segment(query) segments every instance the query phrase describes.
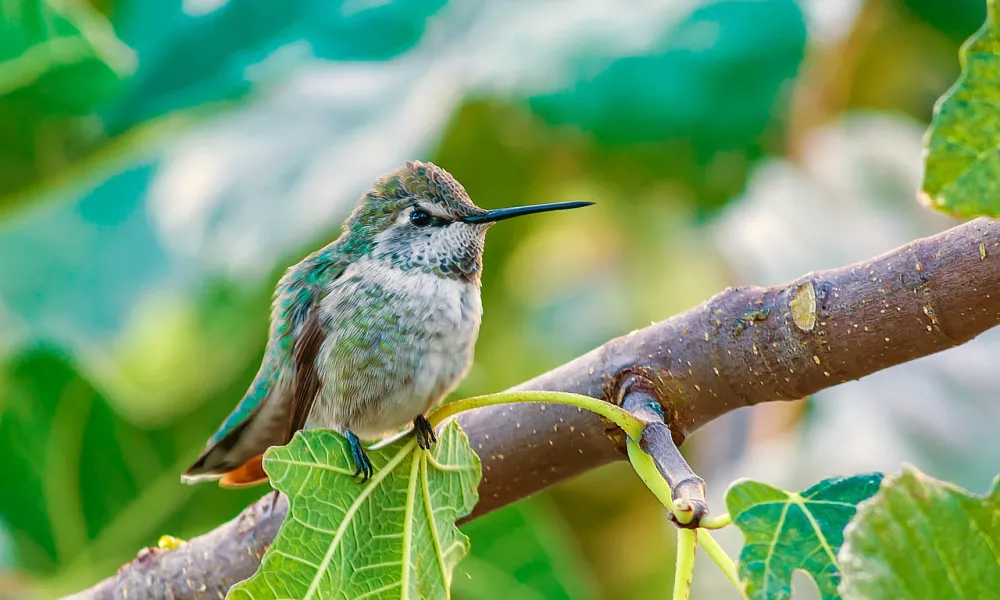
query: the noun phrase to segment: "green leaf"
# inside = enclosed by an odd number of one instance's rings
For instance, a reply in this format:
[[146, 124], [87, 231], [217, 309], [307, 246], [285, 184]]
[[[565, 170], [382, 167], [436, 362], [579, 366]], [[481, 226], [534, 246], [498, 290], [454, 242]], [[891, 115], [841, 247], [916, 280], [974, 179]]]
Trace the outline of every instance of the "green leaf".
[[883, 477], [879, 474], [869, 474], [845, 478], [835, 478], [824, 480], [801, 493], [789, 492], [755, 481], [736, 482], [727, 492], [726, 503], [733, 520], [745, 536], [745, 545], [740, 555], [739, 574], [750, 600], [790, 598], [792, 575], [795, 570], [803, 570], [815, 580], [824, 599], [840, 598], [837, 592], [840, 574], [836, 555], [843, 541], [843, 530], [855, 513], [857, 504], [875, 494]]
[[125, 78], [133, 73], [137, 64], [136, 54], [117, 38], [106, 17], [87, 2], [47, 2], [40, 0], [26, 0], [0, 4], [0, 137], [5, 141], [0, 146], [0, 208], [13, 201], [4, 194], [17, 190], [62, 168], [77, 156], [80, 147], [104, 140], [104, 134], [86, 117], [118, 93]]
[[940, 99], [935, 109], [927, 141], [927, 153], [922, 200], [932, 208], [959, 217], [969, 217], [983, 215], [1000, 216], [1000, 147], [996, 142], [1000, 129], [997, 107], [1000, 97], [1000, 22], [994, 0], [987, 2], [987, 19], [981, 28], [963, 46], [960, 53], [962, 73], [955, 85]]
[[455, 421], [446, 424], [431, 452], [419, 450], [412, 436], [369, 453], [376, 475], [362, 485], [352, 476], [355, 470], [346, 439], [330, 430], [308, 430], [297, 434], [289, 445], [270, 449], [265, 455], [264, 466], [274, 487], [289, 496], [290, 512], [273, 545], [268, 550], [256, 575], [233, 587], [228, 598], [254, 600], [273, 598], [442, 598], [448, 596], [453, 568], [468, 551], [468, 538], [456, 529], [454, 521], [470, 513], [477, 501], [481, 464]]
[[[133, 425], [117, 414], [101, 388], [77, 371], [72, 361], [54, 349], [39, 347], [0, 363], [0, 457], [0, 489], [18, 492], [0, 494], [0, 521], [9, 536], [12, 551], [23, 574], [53, 597], [77, 591], [114, 572], [143, 546], [154, 545], [160, 534], [169, 533], [185, 537], [205, 531], [235, 513], [259, 494], [259, 490], [230, 491], [211, 486], [183, 486], [177, 476], [196, 457], [201, 444], [228, 407], [207, 405], [165, 428], [144, 428]], [[237, 396], [236, 384], [220, 392], [229, 397]]]
[[912, 468], [906, 468], [901, 475], [887, 480], [878, 493], [861, 507], [855, 519], [847, 529], [845, 544], [840, 554], [844, 576], [841, 592], [846, 599], [889, 599], [994, 598], [1000, 588], [1000, 477], [995, 482], [988, 496], [977, 496], [951, 484], [933, 479]]

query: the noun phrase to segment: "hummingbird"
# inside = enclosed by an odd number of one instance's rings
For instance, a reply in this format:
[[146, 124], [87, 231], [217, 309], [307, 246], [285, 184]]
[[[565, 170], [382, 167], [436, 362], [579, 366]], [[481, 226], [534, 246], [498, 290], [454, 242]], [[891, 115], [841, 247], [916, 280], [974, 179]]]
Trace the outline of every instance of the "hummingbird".
[[483, 248], [487, 231], [496, 222], [518, 216], [588, 206], [591, 202], [563, 202], [486, 210], [473, 203], [463, 186], [448, 172], [434, 164], [413, 161], [379, 178], [361, 197], [336, 240], [289, 268], [277, 284], [271, 311], [269, 334], [261, 366], [242, 399], [208, 442], [203, 452], [181, 477], [186, 484], [215, 479], [222, 487], [245, 487], [267, 481], [261, 462], [266, 448], [288, 443], [296, 431], [306, 428], [333, 429], [347, 439], [358, 478], [366, 480], [375, 473], [363, 443], [377, 441], [410, 426], [421, 449], [429, 449], [437, 437], [425, 416], [459, 384], [470, 368], [482, 317], [481, 282]]

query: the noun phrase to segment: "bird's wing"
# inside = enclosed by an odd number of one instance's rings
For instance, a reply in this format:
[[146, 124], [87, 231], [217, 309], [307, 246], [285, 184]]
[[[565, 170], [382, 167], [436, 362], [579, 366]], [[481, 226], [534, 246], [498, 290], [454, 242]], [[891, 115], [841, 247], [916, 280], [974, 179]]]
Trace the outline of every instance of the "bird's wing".
[[290, 440], [294, 433], [304, 427], [321, 386], [316, 361], [322, 343], [325, 338], [320, 320], [319, 302], [314, 302], [303, 322], [296, 338], [293, 353], [295, 368], [294, 385], [291, 394], [286, 433], [286, 439]]
[[[271, 334], [262, 367], [246, 395], [216, 434], [211, 439], [200, 457], [185, 473], [181, 480], [191, 483], [205, 479], [220, 479], [232, 486], [240, 486], [258, 482], [261, 471], [259, 464], [263, 453], [269, 446], [287, 443], [295, 432], [303, 426], [319, 389], [319, 380], [314, 361], [323, 338], [319, 325], [319, 305], [327, 285], [341, 276], [347, 265], [342, 262], [314, 256], [292, 268], [280, 282], [276, 294]], [[288, 380], [295, 381], [290, 387], [281, 383]]]
[[347, 266], [347, 262], [329, 261], [305, 271], [302, 275], [288, 281], [286, 290], [290, 301], [285, 310], [292, 328], [291, 360], [294, 370], [294, 383], [290, 392], [285, 433], [286, 443], [296, 432], [304, 427], [321, 386], [316, 360], [325, 337], [321, 320], [320, 306], [331, 284], [342, 276]]

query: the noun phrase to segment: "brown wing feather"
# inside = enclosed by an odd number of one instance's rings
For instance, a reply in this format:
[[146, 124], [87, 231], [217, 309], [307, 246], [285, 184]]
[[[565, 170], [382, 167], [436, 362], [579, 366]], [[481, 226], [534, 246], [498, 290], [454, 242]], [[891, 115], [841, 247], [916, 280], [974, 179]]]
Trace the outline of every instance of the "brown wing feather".
[[295, 432], [303, 429], [320, 387], [320, 378], [315, 363], [324, 337], [319, 317], [318, 301], [308, 313], [303, 323], [295, 344], [293, 355], [296, 366], [296, 373], [292, 392], [287, 433], [287, 439], [290, 441]]
[[[296, 366], [295, 384], [293, 388], [285, 441], [290, 441], [295, 432], [303, 428], [320, 387], [320, 383], [315, 361], [324, 338], [318, 316], [319, 312], [315, 304], [308, 314], [296, 339], [293, 355]], [[268, 478], [262, 466], [263, 455], [258, 455], [237, 468], [226, 473], [219, 481], [220, 487], [231, 488], [240, 488], [253, 486], [265, 482]]]

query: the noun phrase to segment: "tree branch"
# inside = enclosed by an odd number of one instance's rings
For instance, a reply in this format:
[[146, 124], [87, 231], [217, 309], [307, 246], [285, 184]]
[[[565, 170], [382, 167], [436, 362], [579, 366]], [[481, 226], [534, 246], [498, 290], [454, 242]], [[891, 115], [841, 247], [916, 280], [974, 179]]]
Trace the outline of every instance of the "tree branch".
[[[736, 408], [769, 401], [801, 399], [823, 389], [966, 342], [1000, 322], [1000, 224], [983, 217], [854, 265], [808, 274], [782, 286], [729, 288], [698, 306], [652, 326], [611, 341], [581, 357], [513, 389], [575, 392], [617, 402], [619, 382], [632, 373], [651, 381], [677, 444], [698, 427]], [[591, 413], [562, 405], [518, 404], [475, 409], [457, 417], [484, 465], [479, 502], [471, 519], [564, 480], [622, 457], [623, 434]], [[271, 514], [267, 496], [232, 521], [171, 551], [147, 550], [111, 578], [73, 597], [82, 600], [112, 598], [221, 598], [232, 583], [252, 575], [287, 511], [282, 499]]]

